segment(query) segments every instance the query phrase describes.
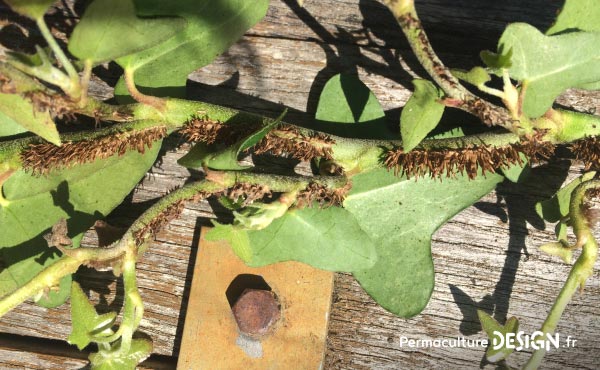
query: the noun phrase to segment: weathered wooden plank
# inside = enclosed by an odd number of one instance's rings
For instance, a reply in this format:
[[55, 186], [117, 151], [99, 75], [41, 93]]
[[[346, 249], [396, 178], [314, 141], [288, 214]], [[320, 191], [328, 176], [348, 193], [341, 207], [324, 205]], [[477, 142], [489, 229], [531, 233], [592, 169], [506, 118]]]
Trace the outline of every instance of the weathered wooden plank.
[[[540, 186], [505, 186], [458, 216], [435, 234], [433, 248], [437, 274], [437, 282], [432, 301], [422, 315], [408, 320], [396, 318], [378, 307], [348, 275], [338, 275], [329, 336], [328, 368], [477, 368], [483, 356], [483, 349], [408, 349], [399, 345], [401, 335], [411, 339], [448, 338], [470, 334], [469, 338], [484, 338], [478, 330], [475, 308], [494, 309], [498, 319], [515, 314], [523, 319], [522, 327], [528, 332], [538, 328], [568, 271], [568, 266], [542, 254], [534, 247], [552, 238], [552, 226], [537, 231], [526, 220], [541, 226], [527, 207], [536, 199], [549, 194]], [[295, 109], [286, 117], [292, 122], [309, 123], [315, 110], [318, 94], [328, 77], [340, 72], [357, 72], [381, 101], [391, 122], [397, 122], [400, 108], [408, 98], [412, 69], [421, 73], [395, 23], [380, 3], [371, 0], [321, 1], [307, 0], [305, 10], [299, 9], [292, 0], [281, 1], [273, 0], [267, 18], [215, 63], [191, 75], [192, 97], [243, 109], [276, 115], [286, 106]], [[182, 217], [169, 224], [139, 263], [139, 283], [147, 308], [141, 329], [154, 337], [156, 354], [177, 355], [187, 292], [191, 280], [189, 264], [195, 253], [197, 235], [198, 217], [209, 217], [212, 213], [210, 206], [204, 202], [200, 204], [188, 204]], [[431, 41], [450, 66], [467, 68], [478, 62], [477, 53], [481, 48], [494, 48], [497, 38], [508, 21], [528, 21], [542, 28], [550, 23], [559, 2], [548, 5], [546, 0], [507, 3], [435, 0], [417, 2], [425, 25], [429, 28]], [[549, 353], [546, 368], [595, 368], [600, 337], [598, 272], [581, 295], [568, 309], [558, 331], [578, 338], [578, 347]], [[174, 163], [187, 150], [183, 148], [168, 154], [134, 193], [131, 202], [120, 208], [111, 218], [112, 222], [125, 226], [153, 200], [185, 182], [190, 173]], [[70, 330], [68, 305], [49, 311], [26, 302], [0, 320], [0, 331], [35, 337], [65, 339]], [[95, 299], [100, 299], [100, 309], [118, 308], [122, 301], [113, 294], [120, 289], [111, 274], [81, 271], [78, 278]], [[580, 109], [600, 111], [600, 95], [572, 90], [559, 98], [559, 103]], [[18, 366], [59, 363], [50, 353], [40, 356], [1, 348], [0, 358], [22, 358]], [[560, 181], [565, 168], [557, 163], [538, 185]], [[60, 31], [68, 13], [58, 12], [50, 20]], [[105, 85], [94, 84], [94, 95], [110, 96]], [[111, 70], [101, 74], [109, 81], [119, 77]], [[525, 354], [516, 354], [514, 365], [525, 361]], [[523, 252], [523, 245], [528, 246], [529, 258]], [[11, 362], [0, 360], [0, 365], [8, 367]], [[85, 242], [93, 244], [95, 239], [91, 235]], [[579, 170], [571, 168], [571, 178]]]
[[[75, 346], [71, 346], [64, 342], [46, 339], [42, 339], [12, 335], [0, 334], [0, 369], [7, 369], [71, 370], [87, 368], [88, 362], [89, 350], [79, 351]], [[152, 355], [137, 367], [141, 370], [151, 369], [158, 370], [175, 369], [175, 361], [171, 357]]]

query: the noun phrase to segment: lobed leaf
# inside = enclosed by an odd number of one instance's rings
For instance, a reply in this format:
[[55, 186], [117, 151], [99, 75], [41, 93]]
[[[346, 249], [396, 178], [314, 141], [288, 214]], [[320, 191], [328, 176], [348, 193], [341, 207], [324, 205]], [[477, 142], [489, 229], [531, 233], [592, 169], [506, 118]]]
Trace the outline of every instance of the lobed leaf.
[[443, 223], [490, 191], [502, 180], [502, 176], [491, 174], [471, 180], [461, 175], [441, 181], [427, 177], [416, 180], [396, 177], [384, 169], [359, 174], [353, 177], [353, 188], [344, 201], [344, 206], [356, 219], [360, 228], [376, 243], [377, 261], [372, 267], [352, 272], [360, 284], [375, 301], [390, 312], [402, 317], [411, 317], [421, 312], [429, 301], [434, 284], [434, 269], [431, 254], [431, 236]]
[[523, 153], [519, 153], [519, 156], [523, 164], [522, 166], [517, 163], [507, 168], [501, 168], [501, 171], [505, 178], [512, 182], [517, 183], [523, 181], [530, 173], [531, 166], [529, 166], [528, 159]]
[[[546, 31], [546, 35], [552, 35], [567, 32], [577, 31], [600, 32], [600, 7], [596, 0], [566, 0], [562, 10], [559, 14], [555, 23]], [[597, 82], [584, 84], [578, 87], [585, 89], [592, 90], [600, 90], [600, 81]]]
[[[158, 96], [182, 96], [189, 73], [212, 62], [215, 58], [226, 50], [250, 28], [265, 16], [268, 6], [268, 0], [247, 1], [243, 0], [184, 0], [174, 1], [152, 0], [136, 0], [135, 4], [140, 16], [182, 16], [187, 22], [186, 28], [169, 39], [151, 48], [139, 52], [117, 61], [123, 68], [135, 70], [135, 81], [141, 91]], [[128, 96], [122, 79], [115, 89], [115, 95]]]
[[[365, 84], [355, 74], [336, 74], [326, 83], [321, 93], [315, 116], [318, 130], [345, 137], [384, 138], [397, 138], [386, 128], [385, 112], [375, 96]], [[361, 125], [347, 125], [359, 123]]]
[[586, 173], [574, 180], [556, 192], [556, 194], [549, 199], [536, 203], [535, 208], [538, 215], [547, 222], [558, 222], [563, 218], [568, 216], [570, 203], [571, 195], [575, 188], [583, 182], [593, 179], [596, 173], [594, 170], [590, 172]]
[[57, 307], [63, 304], [69, 298], [70, 294], [72, 279], [72, 275], [65, 275], [60, 281], [58, 286], [51, 288], [48, 292], [44, 292], [40, 298], [34, 301], [35, 303], [43, 307], [48, 308], [52, 308]]
[[480, 51], [480, 57], [486, 66], [496, 71], [506, 68], [510, 68], [511, 64], [512, 53], [513, 53], [512, 49], [504, 50], [500, 47], [497, 53], [486, 50]]
[[90, 60], [95, 63], [100, 63], [109, 61], [147, 49], [168, 39], [185, 29], [186, 21], [181, 18], [140, 18], [136, 14], [133, 0], [94, 0], [86, 9], [84, 15], [71, 34], [68, 45], [69, 50], [73, 55], [82, 60]]
[[500, 335], [506, 338], [506, 333], [511, 333], [516, 334], [518, 330], [519, 324], [518, 320], [514, 316], [508, 319], [505, 325], [501, 325], [492, 317], [486, 313], [478, 309], [477, 313], [483, 329], [490, 339], [490, 343], [486, 352], [486, 357], [488, 361], [495, 363], [504, 359], [510, 355], [514, 351], [514, 347], [511, 348], [506, 346], [506, 344], [499, 348], [494, 349], [494, 339]]
[[12, 10], [18, 13], [33, 19], [36, 20], [42, 18], [48, 9], [56, 0], [4, 0], [10, 6]]
[[[41, 271], [54, 263], [60, 258], [60, 254], [56, 248], [49, 248], [43, 237], [35, 238], [31, 243], [24, 244], [11, 248], [4, 248], [0, 249], [0, 259], [5, 267], [0, 272], [0, 297], [7, 295], [28, 282]], [[54, 297], [58, 299], [50, 303], [62, 304], [61, 297]]]
[[129, 351], [123, 353], [117, 348], [113, 350], [104, 352], [93, 353], [89, 356], [93, 370], [135, 370], [138, 364], [150, 356], [153, 346], [151, 340], [143, 338], [135, 338], [137, 339], [132, 339]]
[[72, 330], [67, 340], [70, 344], [74, 344], [81, 350], [91, 343], [94, 339], [95, 334], [101, 333], [110, 330], [116, 319], [116, 312], [111, 312], [99, 315], [77, 282], [73, 282], [71, 286], [71, 316]]
[[9, 136], [18, 135], [27, 132], [27, 129], [20, 125], [12, 119], [4, 114], [1, 110], [0, 113], [0, 138], [9, 137]]
[[250, 166], [243, 166], [238, 163], [238, 158], [241, 152], [250, 148], [255, 145], [261, 140], [275, 127], [280, 123], [287, 111], [287, 110], [275, 120], [270, 122], [254, 133], [242, 139], [235, 144], [222, 149], [216, 149], [216, 145], [208, 145], [204, 143], [197, 143], [188, 153], [178, 160], [178, 164], [188, 168], [195, 169], [206, 167], [217, 170], [244, 170], [252, 167]]
[[600, 31], [600, 6], [597, 0], [566, 0], [554, 24], [546, 31], [546, 35], [552, 35], [569, 31], [591, 31], [596, 32]]
[[522, 103], [522, 110], [527, 116], [535, 118], [544, 114], [552, 105], [557, 96], [569, 88], [595, 84], [600, 82], [600, 49], [596, 46], [600, 44], [600, 32], [573, 32], [550, 36], [546, 36], [530, 25], [522, 23], [515, 23], [508, 26], [504, 32], [499, 42], [499, 50], [512, 50], [511, 66], [509, 70], [510, 77], [521, 81], [524, 92], [524, 99]]
[[454, 69], [450, 72], [458, 78], [471, 84], [475, 86], [480, 86], [492, 80], [488, 72], [482, 67], [477, 66], [468, 71], [458, 69]]
[[293, 260], [303, 262], [322, 269], [334, 271], [354, 271], [372, 266], [376, 262], [375, 246], [370, 237], [361, 229], [353, 216], [343, 208], [335, 207], [320, 209], [314, 207], [290, 210], [283, 216], [274, 220], [270, 225], [261, 230], [246, 230], [234, 225], [222, 225], [214, 222], [215, 227], [206, 236], [206, 240], [225, 240], [229, 242], [237, 255], [247, 264], [251, 266], [261, 266], [284, 261]]
[[14, 134], [20, 132], [14, 125], [19, 125], [28, 131], [32, 132], [50, 142], [56, 145], [60, 145], [61, 143], [58, 131], [48, 111], [38, 112], [32, 104], [21, 96], [16, 94], [4, 94], [0, 93], [0, 127], [5, 125], [4, 129], [0, 128], [0, 133], [3, 131], [9, 134]]
[[87, 230], [94, 222], [114, 209], [136, 185], [153, 163], [159, 151], [160, 143], [156, 143], [142, 155], [136, 151], [131, 151], [121, 156], [116, 155], [107, 159], [99, 159], [93, 162], [79, 165], [72, 168], [57, 170], [47, 176], [37, 177], [20, 170], [15, 173], [4, 183], [2, 188], [5, 200], [0, 206], [0, 248], [15, 246], [25, 242], [39, 235], [63, 217], [68, 221], [69, 236], [74, 236]]
[[562, 242], [558, 241], [559, 242], [553, 242], [547, 243], [539, 247], [540, 251], [552, 256], [556, 256], [560, 258], [564, 262], [568, 264], [572, 264], [572, 249], [565, 246]]
[[417, 146], [438, 124], [444, 112], [444, 105], [438, 102], [443, 93], [430, 81], [417, 79], [412, 81], [415, 89], [402, 111], [400, 128], [403, 148], [404, 152], [408, 152]]

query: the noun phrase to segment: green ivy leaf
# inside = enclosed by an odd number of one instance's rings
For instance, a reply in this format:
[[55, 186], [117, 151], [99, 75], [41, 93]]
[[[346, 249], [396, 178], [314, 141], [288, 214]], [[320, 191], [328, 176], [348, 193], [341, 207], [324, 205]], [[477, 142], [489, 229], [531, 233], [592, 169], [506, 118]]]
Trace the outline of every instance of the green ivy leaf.
[[68, 275], [63, 277], [60, 281], [58, 286], [51, 289], [40, 297], [35, 303], [43, 307], [48, 308], [52, 308], [57, 307], [63, 304], [69, 298], [70, 294], [72, 279], [72, 275]]
[[187, 153], [177, 161], [178, 164], [187, 168], [194, 169], [199, 169], [207, 165], [210, 160], [211, 156], [219, 151], [215, 145], [209, 145], [201, 142], [195, 144], [188, 153]]
[[0, 204], [0, 248], [15, 246], [39, 235], [62, 218], [67, 219], [70, 237], [86, 231], [94, 222], [114, 209], [135, 186], [154, 162], [161, 145], [157, 142], [143, 154], [131, 151], [122, 156], [115, 156], [65, 169], [55, 171], [47, 176], [38, 177], [27, 173], [22, 170], [16, 172], [5, 182], [2, 188], [6, 202]]
[[18, 61], [24, 65], [32, 67], [40, 67], [44, 64], [46, 56], [51, 55], [52, 52], [50, 48], [43, 48], [36, 46], [38, 52], [34, 54], [29, 54], [12, 51], [7, 51], [6, 53], [10, 60]]
[[486, 50], [480, 51], [480, 57], [484, 63], [486, 65], [493, 70], [500, 70], [506, 68], [510, 68], [512, 64], [511, 60], [513, 52], [512, 48], [507, 51], [503, 50], [500, 46], [498, 53], [496, 53]]
[[483, 85], [491, 80], [489, 73], [482, 67], [477, 66], [468, 71], [457, 69], [451, 69], [452, 74], [458, 78], [471, 84], [475, 86], [479, 86]]
[[27, 132], [27, 129], [20, 125], [12, 119], [4, 114], [1, 110], [0, 112], [0, 138], [2, 138], [20, 134]]
[[491, 174], [471, 180], [464, 176], [459, 175], [454, 178], [446, 178], [441, 181], [427, 177], [416, 179], [398, 178], [384, 169], [359, 174], [353, 177], [353, 188], [344, 201], [344, 206], [356, 219], [359, 225], [375, 243], [378, 259], [373, 267], [354, 272], [354, 275], [369, 295], [387, 310], [401, 317], [411, 317], [421, 312], [429, 300], [434, 284], [434, 269], [431, 254], [431, 236], [443, 223], [490, 191], [502, 180], [502, 176]]
[[584, 174], [562, 188], [553, 196], [549, 199], [536, 203], [535, 208], [538, 215], [547, 222], [556, 222], [569, 214], [569, 206], [572, 192], [580, 183], [593, 179], [596, 173], [595, 170]]
[[556, 234], [558, 240], [561, 241], [565, 241], [566, 243], [567, 239], [568, 227], [565, 222], [558, 222], [555, 227], [555, 236]]
[[98, 314], [77, 282], [73, 282], [71, 286], [71, 316], [72, 330], [67, 340], [71, 344], [76, 345], [80, 351], [93, 341], [96, 334], [105, 332], [110, 330], [116, 320], [117, 312], [110, 312], [105, 314], [99, 315]]
[[11, 248], [0, 248], [0, 261], [4, 267], [0, 271], [0, 297], [10, 293], [27, 283], [41, 271], [54, 263], [60, 258], [60, 254], [56, 248], [49, 248], [46, 241], [41, 236], [27, 243]]
[[211, 221], [215, 227], [206, 234], [205, 240], [212, 241], [226, 240], [230, 245], [235, 254], [246, 263], [249, 264], [253, 259], [253, 250], [248, 233], [248, 230], [232, 225], [227, 225], [221, 224], [215, 221]]
[[546, 32], [546, 35], [552, 35], [568, 31], [600, 31], [600, 8], [597, 0], [566, 0], [564, 5], [555, 22]]
[[416, 147], [438, 124], [444, 112], [444, 105], [438, 102], [439, 99], [443, 94], [431, 81], [416, 79], [413, 83], [415, 90], [404, 107], [401, 114], [401, 122], [400, 126], [403, 148], [406, 153]]
[[512, 78], [522, 81], [525, 91], [522, 109], [527, 116], [535, 118], [544, 114], [552, 105], [557, 96], [569, 88], [598, 83], [600, 79], [600, 48], [596, 47], [600, 44], [600, 32], [574, 32], [561, 34], [553, 36], [546, 36], [530, 25], [522, 23], [515, 23], [508, 26], [504, 32], [499, 42], [499, 48], [504, 50], [511, 49], [513, 53], [509, 73]]
[[[374, 94], [370, 90], [355, 74], [338, 74], [329, 79], [321, 92], [316, 113], [317, 126], [318, 130], [345, 137], [382, 138], [397, 138], [387, 129], [384, 111]], [[362, 125], [346, 125], [360, 123]]]
[[22, 15], [26, 16], [35, 20], [42, 18], [48, 9], [56, 0], [4, 0], [10, 6], [12, 10]]
[[284, 261], [293, 260], [303, 262], [322, 269], [334, 271], [354, 271], [367, 268], [373, 265], [377, 259], [373, 242], [366, 233], [362, 231], [354, 217], [343, 208], [333, 207], [323, 209], [313, 208], [307, 208], [290, 210], [283, 216], [274, 220], [270, 225], [261, 230], [246, 230], [237, 226], [214, 223], [215, 227], [206, 236], [206, 240], [225, 240], [229, 242], [236, 253], [247, 264], [251, 266], [261, 266]]
[[56, 145], [60, 145], [61, 143], [59, 135], [55, 125], [47, 111], [41, 112], [36, 111], [32, 104], [19, 95], [15, 94], [4, 94], [0, 93], [0, 125], [4, 125], [8, 122], [9, 132], [15, 132], [14, 125], [17, 124], [29, 131], [34, 133], [48, 141]]
[[559, 257], [564, 262], [571, 265], [572, 259], [572, 249], [565, 246], [562, 242], [558, 241], [559, 242], [553, 242], [547, 243], [539, 247], [541, 251], [545, 253], [550, 255]]
[[68, 46], [70, 53], [82, 60], [90, 60], [95, 63], [100, 63], [109, 61], [147, 49], [170, 38], [185, 28], [186, 20], [179, 18], [140, 18], [136, 14], [133, 0], [94, 0], [86, 9], [82, 18], [73, 31], [69, 40]]
[[[567, 0], [557, 18], [555, 24], [546, 31], [546, 35], [553, 35], [565, 32], [576, 31], [600, 32], [600, 8], [596, 0]], [[577, 87], [590, 90], [600, 90], [600, 80], [599, 82], [584, 84]]]
[[519, 325], [518, 319], [514, 317], [509, 318], [504, 326], [500, 324], [492, 317], [486, 313], [478, 309], [477, 313], [483, 329], [490, 339], [490, 343], [486, 352], [486, 357], [489, 362], [495, 363], [504, 359], [510, 355], [514, 350], [514, 348], [507, 348], [505, 345], [498, 349], [494, 349], [494, 341], [497, 336], [502, 335], [505, 339], [507, 333], [517, 333]]
[[519, 156], [523, 164], [522, 166], [517, 163], [517, 164], [512, 165], [507, 168], [501, 168], [501, 171], [505, 178], [512, 182], [517, 183], [524, 180], [528, 176], [530, 172], [530, 167], [528, 163], [528, 159], [523, 153], [519, 153]]
[[[184, 0], [174, 1], [152, 0], [135, 1], [139, 16], [180, 16], [186, 19], [187, 27], [173, 37], [153, 47], [117, 61], [123, 68], [135, 70], [135, 81], [141, 91], [156, 96], [183, 96], [187, 77], [191, 72], [212, 62], [215, 58], [226, 50], [248, 30], [265, 16], [268, 6], [268, 0], [247, 1], [243, 0]], [[115, 90], [115, 95], [128, 96], [122, 78]]]
[[466, 136], [463, 127], [453, 127], [449, 128], [445, 127], [441, 127], [438, 125], [435, 130], [431, 132], [427, 137], [429, 139], [433, 139], [437, 140], [439, 139], [454, 138]]
[[275, 120], [270, 122], [254, 133], [242, 139], [233, 145], [219, 150], [212, 146], [201, 143], [196, 144], [188, 153], [178, 160], [179, 164], [185, 167], [195, 169], [206, 167], [217, 170], [244, 170], [252, 167], [250, 166], [243, 166], [238, 163], [238, 158], [241, 152], [254, 146], [268, 134], [273, 128], [279, 124], [287, 112], [287, 109]]
[[97, 353], [93, 353], [89, 356], [92, 367], [93, 370], [135, 370], [138, 364], [150, 356], [153, 346], [151, 340], [137, 338], [132, 340], [130, 348], [128, 352], [122, 353], [117, 349], [109, 351], [101, 351]]

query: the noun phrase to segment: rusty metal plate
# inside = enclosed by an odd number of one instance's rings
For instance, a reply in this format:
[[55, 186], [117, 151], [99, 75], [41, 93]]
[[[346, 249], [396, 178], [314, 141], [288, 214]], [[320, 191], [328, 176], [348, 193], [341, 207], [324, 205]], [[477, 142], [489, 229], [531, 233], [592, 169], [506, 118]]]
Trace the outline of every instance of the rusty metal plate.
[[[333, 273], [319, 270], [298, 262], [284, 262], [260, 268], [247, 267], [232, 251], [227, 243], [205, 241], [203, 237], [209, 228], [203, 228], [194, 270], [177, 369], [183, 370], [200, 369], [318, 369], [322, 368], [333, 284]], [[276, 322], [261, 332], [267, 332], [262, 336], [241, 334], [232, 310], [234, 306], [246, 308], [249, 293], [259, 298], [273, 296], [280, 306], [280, 315], [273, 314], [273, 319], [261, 320], [267, 323]], [[252, 290], [270, 290], [270, 294], [252, 294]], [[267, 306], [272, 310], [273, 304], [269, 302]], [[245, 315], [237, 314], [238, 320]]]

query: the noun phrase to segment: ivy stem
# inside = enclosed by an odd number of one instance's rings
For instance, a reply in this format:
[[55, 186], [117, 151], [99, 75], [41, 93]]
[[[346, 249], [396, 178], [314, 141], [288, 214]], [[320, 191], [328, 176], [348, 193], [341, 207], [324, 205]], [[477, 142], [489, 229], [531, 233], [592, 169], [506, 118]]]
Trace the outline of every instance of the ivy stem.
[[36, 23], [41, 33], [48, 44], [57, 58], [60, 62], [67, 73], [71, 80], [72, 85], [71, 90], [72, 93], [81, 93], [79, 83], [79, 76], [76, 70], [61, 48], [56, 41], [44, 20], [43, 16], [36, 20]]
[[124, 257], [122, 267], [125, 299], [124, 306], [123, 320], [119, 329], [121, 332], [121, 340], [119, 350], [120, 354], [127, 354], [130, 349], [133, 334], [136, 330], [143, 316], [144, 309], [137, 285], [136, 278], [136, 244], [130, 243]]
[[466, 89], [438, 57], [430, 43], [415, 8], [414, 0], [384, 0], [384, 2], [392, 12], [402, 29], [416, 57], [425, 70], [449, 97], [456, 100], [455, 107], [468, 112], [478, 117], [487, 125], [497, 125], [510, 129], [510, 116], [507, 111], [476, 96]]
[[165, 99], [160, 98], [144, 94], [138, 90], [135, 84], [134, 79], [135, 70], [130, 68], [126, 68], [124, 72], [124, 78], [127, 89], [130, 94], [137, 102], [151, 106], [161, 112], [165, 111], [166, 105]]
[[[579, 185], [575, 188], [572, 194], [570, 204], [570, 214], [573, 230], [577, 238], [577, 244], [582, 244], [582, 252], [572, 268], [566, 281], [541, 328], [545, 336], [553, 334], [562, 315], [566, 307], [578, 289], [583, 289], [585, 282], [593, 273], [593, 268], [598, 256], [598, 246], [583, 210], [587, 190], [592, 189], [600, 188], [600, 180], [590, 180]], [[540, 345], [540, 348], [534, 351], [531, 357], [524, 367], [525, 370], [533, 370], [538, 368], [546, 352], [544, 347]]]
[[26, 300], [34, 296], [39, 292], [50, 287], [58, 285], [61, 278], [76, 272], [82, 262], [76, 258], [68, 256], [63, 256], [53, 264], [46, 268], [38, 274], [27, 283], [8, 295], [4, 297], [0, 300], [0, 318], [8, 312]]
[[80, 107], [84, 107], [87, 105], [88, 95], [89, 84], [91, 77], [92, 69], [93, 65], [92, 60], [87, 59], [84, 63], [84, 67], [81, 79], [81, 87], [82, 91], [81, 94], [81, 98], [79, 104]]
[[493, 88], [486, 86], [488, 85], [482, 84], [480, 84], [476, 86], [479, 90], [490, 95], [495, 96], [499, 98], [504, 99], [505, 95], [503, 91]]
[[223, 191], [238, 183], [246, 183], [267, 186], [270, 190], [278, 192], [293, 192], [315, 183], [332, 188], [340, 188], [346, 185], [348, 180], [344, 177], [334, 177], [330, 176], [318, 177], [288, 176], [240, 172], [235, 171], [227, 172], [211, 172], [207, 175], [208, 179], [190, 183], [168, 194], [147, 210], [133, 223], [126, 233], [120, 240], [105, 248], [85, 247], [74, 249], [62, 249], [64, 255], [56, 262], [39, 273], [27, 283], [0, 300], [0, 317], [21, 303], [43, 290], [57, 285], [62, 277], [75, 273], [80, 265], [96, 262], [115, 261], [123, 257], [123, 275], [125, 286], [126, 301], [124, 317], [133, 317], [132, 323], [124, 322], [118, 333], [125, 337], [129, 331], [135, 331], [141, 319], [143, 312], [142, 301], [135, 282], [135, 262], [138, 254], [143, 251], [142, 246], [152, 234], [149, 230], [140, 235], [147, 227], [172, 205], [183, 200], [193, 199], [199, 194], [205, 196]]

